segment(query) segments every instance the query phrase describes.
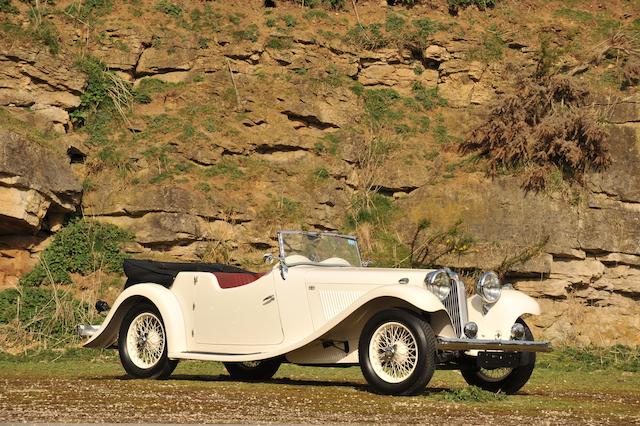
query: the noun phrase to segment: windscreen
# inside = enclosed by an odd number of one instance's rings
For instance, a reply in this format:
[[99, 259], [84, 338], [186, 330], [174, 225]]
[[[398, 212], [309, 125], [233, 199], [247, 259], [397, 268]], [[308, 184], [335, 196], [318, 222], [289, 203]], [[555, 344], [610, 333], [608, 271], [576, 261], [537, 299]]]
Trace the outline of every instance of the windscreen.
[[281, 251], [287, 265], [311, 263], [313, 264], [337, 266], [361, 266], [361, 259], [356, 239], [353, 237], [324, 233], [286, 232], [281, 232], [279, 236]]

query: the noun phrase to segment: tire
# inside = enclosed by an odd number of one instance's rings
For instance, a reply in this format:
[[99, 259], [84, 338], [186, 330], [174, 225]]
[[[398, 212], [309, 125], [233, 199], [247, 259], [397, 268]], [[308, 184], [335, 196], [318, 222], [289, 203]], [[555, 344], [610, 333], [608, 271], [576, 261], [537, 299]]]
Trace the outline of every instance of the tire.
[[241, 362], [237, 363], [233, 362], [224, 362], [224, 366], [232, 378], [240, 380], [253, 381], [267, 380], [273, 377], [278, 370], [281, 364], [280, 359], [269, 359], [271, 360], [266, 360], [251, 362]]
[[[500, 376], [501, 369], [490, 370], [482, 369], [476, 366], [469, 368], [462, 369], [461, 374], [469, 385], [476, 386], [482, 389], [496, 393], [515, 394], [527, 383], [532, 374], [535, 367], [536, 357], [535, 352], [529, 353], [526, 364], [510, 369], [505, 369], [504, 375]], [[530, 341], [534, 340], [532, 333], [527, 325], [521, 318], [516, 321], [525, 327], [525, 339]]]
[[361, 334], [359, 342], [359, 359], [362, 372], [369, 385], [376, 393], [392, 395], [413, 395], [422, 391], [431, 379], [436, 368], [436, 341], [433, 331], [428, 323], [412, 312], [399, 309], [391, 309], [376, 314], [366, 323]]
[[121, 362], [128, 375], [134, 378], [159, 379], [167, 379], [177, 366], [178, 361], [169, 359], [167, 353], [167, 342], [164, 324], [161, 316], [155, 306], [149, 303], [143, 303], [134, 306], [127, 312], [120, 326], [118, 340], [118, 348]]

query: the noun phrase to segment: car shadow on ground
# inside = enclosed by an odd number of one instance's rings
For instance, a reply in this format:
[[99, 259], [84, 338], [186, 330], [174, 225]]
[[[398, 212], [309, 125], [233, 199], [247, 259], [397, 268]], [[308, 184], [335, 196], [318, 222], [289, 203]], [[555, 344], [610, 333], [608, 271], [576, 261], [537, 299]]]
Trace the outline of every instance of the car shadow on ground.
[[[295, 379], [282, 377], [265, 380], [242, 380], [233, 378], [227, 375], [178, 374], [176, 374], [167, 379], [168, 382], [175, 381], [183, 381], [206, 382], [269, 384], [291, 386], [308, 386], [323, 387], [350, 388], [359, 391], [369, 393], [374, 393], [367, 384], [349, 381], [333, 381], [318, 379]], [[452, 388], [436, 387], [427, 387], [424, 391], [418, 394], [418, 396], [425, 396], [437, 394], [445, 392], [451, 392]], [[123, 381], [138, 380], [125, 375], [119, 376], [106, 376], [91, 378], [94, 380], [116, 380]], [[527, 395], [525, 392], [521, 394]]]

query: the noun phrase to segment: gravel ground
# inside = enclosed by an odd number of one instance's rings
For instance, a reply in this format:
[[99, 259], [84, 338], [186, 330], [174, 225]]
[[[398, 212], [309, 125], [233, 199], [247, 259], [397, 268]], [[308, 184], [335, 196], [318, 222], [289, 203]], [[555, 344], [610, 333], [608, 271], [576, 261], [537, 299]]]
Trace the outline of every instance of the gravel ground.
[[[507, 424], [640, 424], [640, 373], [605, 372], [595, 373], [593, 387], [581, 375], [544, 371], [519, 394], [480, 402], [471, 400], [452, 401], [465, 386], [456, 372], [438, 372], [423, 395], [412, 397], [394, 397], [375, 395], [367, 389], [358, 369], [325, 369], [284, 366], [273, 381], [261, 383], [244, 383], [231, 380], [219, 364], [196, 363], [177, 370], [170, 380], [162, 381], [131, 380], [122, 375], [115, 363], [95, 365], [88, 361], [64, 363], [59, 367], [34, 363], [33, 367], [0, 363], [0, 422], [217, 423], [390, 423]], [[566, 380], [575, 376], [579, 383], [574, 385]], [[612, 380], [611, 373], [621, 376]]]

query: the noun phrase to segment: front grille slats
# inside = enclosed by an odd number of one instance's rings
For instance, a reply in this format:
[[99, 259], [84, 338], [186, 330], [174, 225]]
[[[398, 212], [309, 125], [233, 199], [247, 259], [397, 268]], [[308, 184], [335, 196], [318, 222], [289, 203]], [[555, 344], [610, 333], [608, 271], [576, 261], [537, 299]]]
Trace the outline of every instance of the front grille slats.
[[443, 303], [451, 319], [454, 330], [456, 336], [461, 337], [462, 335], [462, 316], [460, 306], [460, 293], [464, 294], [464, 288], [460, 289], [460, 284], [462, 283], [454, 279], [452, 281], [451, 290], [449, 294], [445, 299]]

